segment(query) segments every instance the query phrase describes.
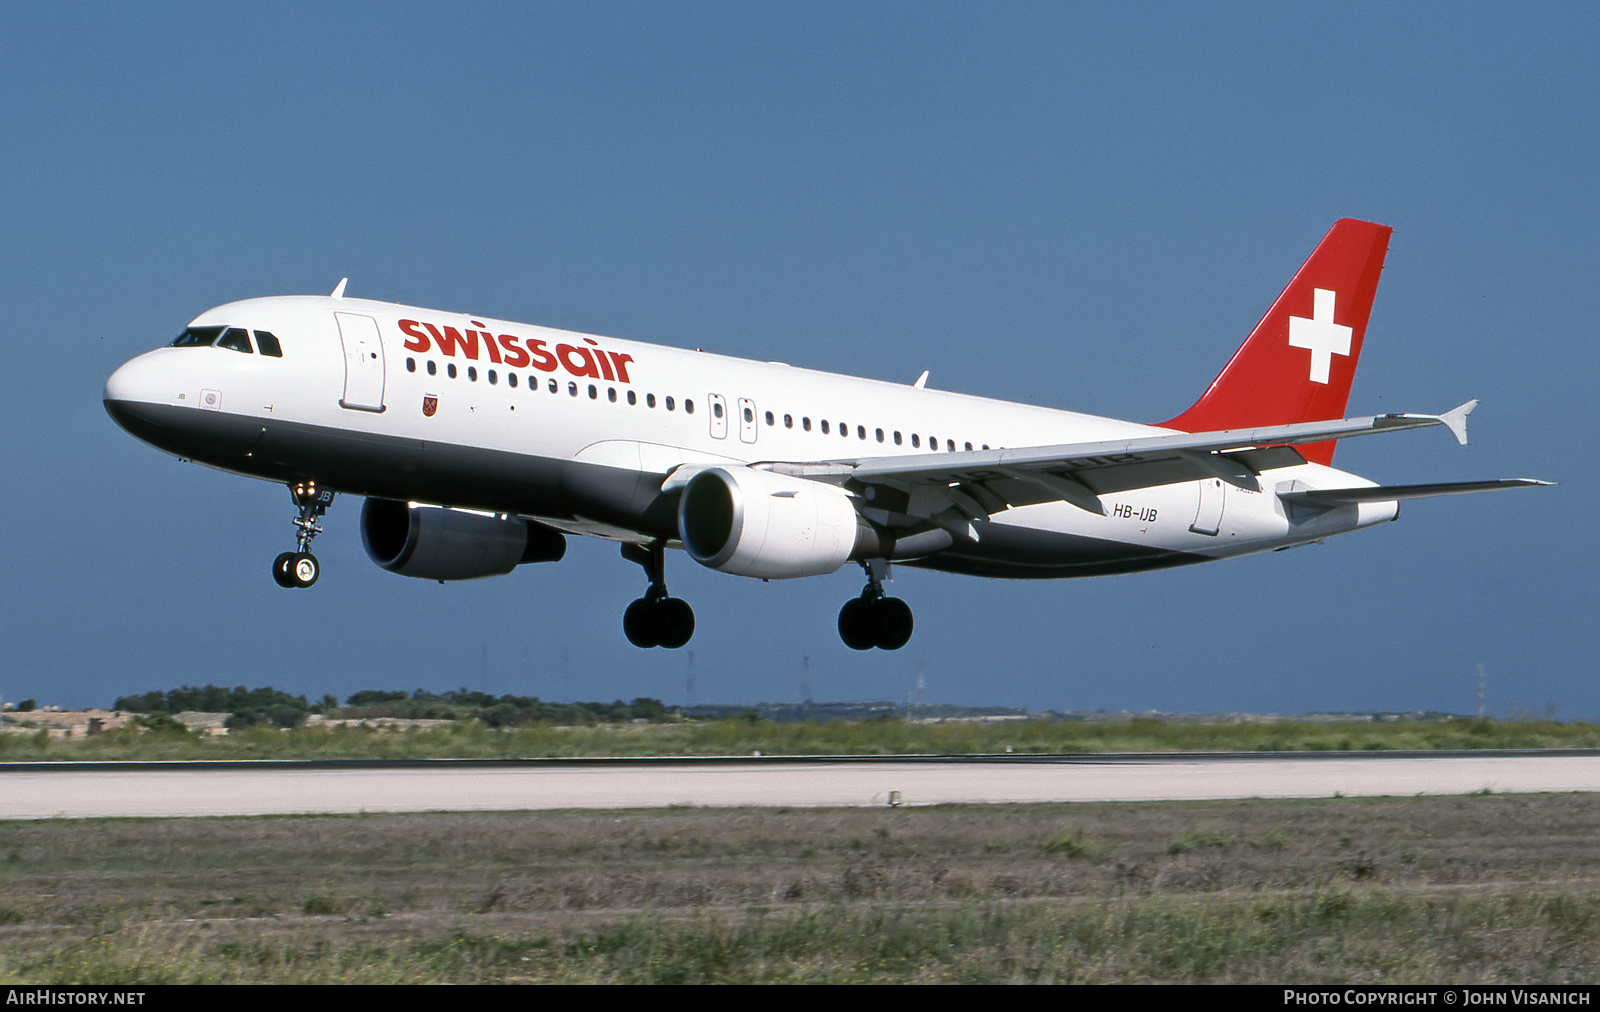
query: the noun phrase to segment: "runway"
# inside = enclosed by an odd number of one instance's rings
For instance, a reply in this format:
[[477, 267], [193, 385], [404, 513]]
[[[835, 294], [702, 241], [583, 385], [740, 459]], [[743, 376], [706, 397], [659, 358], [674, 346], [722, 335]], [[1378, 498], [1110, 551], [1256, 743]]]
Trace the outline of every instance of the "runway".
[[327, 813], [699, 807], [848, 807], [908, 805], [1441, 795], [1474, 793], [1600, 792], [1600, 752], [1452, 753], [1020, 757], [895, 759], [635, 760], [404, 763], [0, 764], [0, 819], [253, 815]]

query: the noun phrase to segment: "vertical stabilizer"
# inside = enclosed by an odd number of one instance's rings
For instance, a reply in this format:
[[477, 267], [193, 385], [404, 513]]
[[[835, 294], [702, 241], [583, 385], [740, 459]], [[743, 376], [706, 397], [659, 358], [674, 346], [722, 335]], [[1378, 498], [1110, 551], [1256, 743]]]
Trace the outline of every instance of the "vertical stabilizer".
[[[1392, 229], [1388, 226], [1342, 218], [1330, 230], [1219, 375], [1191, 408], [1161, 425], [1183, 431], [1197, 432], [1337, 419], [1344, 415]], [[1299, 450], [1310, 462], [1331, 463], [1334, 442], [1300, 445]]]

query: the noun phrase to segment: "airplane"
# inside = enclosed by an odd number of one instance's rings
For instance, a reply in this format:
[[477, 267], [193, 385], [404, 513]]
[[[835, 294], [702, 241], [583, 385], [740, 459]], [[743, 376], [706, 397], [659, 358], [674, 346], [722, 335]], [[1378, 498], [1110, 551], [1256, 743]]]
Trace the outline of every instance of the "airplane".
[[712, 570], [762, 580], [826, 575], [854, 561], [864, 569], [866, 587], [839, 611], [839, 636], [853, 650], [902, 648], [914, 630], [911, 607], [883, 591], [893, 564], [996, 578], [1066, 578], [1146, 571], [1298, 546], [1396, 519], [1400, 500], [1549, 484], [1525, 478], [1386, 486], [1331, 467], [1337, 439], [1443, 425], [1464, 445], [1472, 400], [1441, 414], [1344, 415], [1392, 229], [1346, 218], [1333, 226], [1209, 387], [1191, 407], [1163, 423], [1145, 424], [935, 390], [926, 381], [888, 382], [345, 296], [346, 278], [327, 296], [281, 296], [236, 301], [201, 313], [169, 345], [132, 358], [107, 379], [103, 403], [114, 421], [137, 438], [184, 460], [289, 486], [298, 546], [276, 557], [272, 576], [284, 588], [310, 588], [321, 569], [310, 548], [336, 492], [364, 497], [359, 528], [368, 557], [391, 573], [443, 582], [503, 575], [523, 564], [561, 560], [570, 534], [613, 540], [645, 573], [649, 587], [623, 614], [625, 638], [639, 647], [681, 648], [694, 634], [694, 611], [665, 588], [665, 549], [675, 548]]

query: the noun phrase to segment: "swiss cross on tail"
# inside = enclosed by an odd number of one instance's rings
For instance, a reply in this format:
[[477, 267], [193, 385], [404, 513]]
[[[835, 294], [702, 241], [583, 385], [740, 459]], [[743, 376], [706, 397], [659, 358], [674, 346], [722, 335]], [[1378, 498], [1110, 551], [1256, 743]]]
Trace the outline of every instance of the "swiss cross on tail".
[[[1392, 230], [1387, 226], [1345, 218], [1334, 225], [1201, 398], [1183, 413], [1161, 425], [1188, 433], [1340, 419], [1344, 415]], [[1299, 449], [1310, 462], [1331, 463], [1334, 443], [1303, 444]]]
[[1329, 384], [1332, 355], [1349, 356], [1351, 347], [1352, 328], [1333, 323], [1336, 292], [1319, 288], [1314, 290], [1314, 309], [1312, 319], [1295, 316], [1289, 318], [1288, 341], [1290, 346], [1311, 350], [1310, 381], [1321, 384]]

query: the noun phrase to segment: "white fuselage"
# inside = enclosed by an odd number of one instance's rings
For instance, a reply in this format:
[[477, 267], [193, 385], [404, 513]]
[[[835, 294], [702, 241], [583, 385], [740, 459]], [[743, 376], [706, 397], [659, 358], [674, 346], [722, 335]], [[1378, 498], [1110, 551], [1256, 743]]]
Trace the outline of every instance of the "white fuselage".
[[[862, 378], [367, 300], [325, 297], [280, 297], [242, 301], [211, 309], [190, 324], [271, 332], [282, 344], [281, 358], [211, 346], [162, 348], [133, 359], [109, 378], [105, 395], [108, 408], [133, 434], [172, 453], [227, 470], [277, 481], [309, 479], [341, 492], [522, 515], [570, 532], [637, 541], [677, 539], [661, 485], [678, 467], [775, 461], [806, 462], [1102, 441], [1164, 433], [1160, 427]], [[1262, 472], [1258, 492], [1210, 478], [1105, 495], [1103, 516], [1059, 500], [998, 511], [949, 549], [909, 562], [996, 577], [1093, 575], [1226, 557], [1301, 544], [1394, 518], [1395, 503], [1368, 503], [1295, 515], [1275, 494], [1278, 490], [1366, 486], [1372, 483], [1322, 465], [1299, 463]]]

